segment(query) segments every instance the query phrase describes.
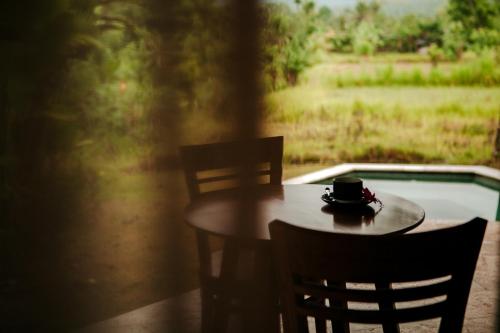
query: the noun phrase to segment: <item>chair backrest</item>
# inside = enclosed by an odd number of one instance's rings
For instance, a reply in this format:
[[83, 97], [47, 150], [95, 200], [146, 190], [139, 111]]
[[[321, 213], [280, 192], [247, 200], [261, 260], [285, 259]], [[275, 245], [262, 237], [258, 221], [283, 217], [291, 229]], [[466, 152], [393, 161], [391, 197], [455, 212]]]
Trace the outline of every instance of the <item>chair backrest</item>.
[[[180, 148], [180, 152], [183, 166], [189, 191], [190, 197], [193, 198], [204, 192], [200, 185], [207, 185], [232, 181], [237, 181], [240, 176], [238, 172], [238, 168], [243, 161], [242, 156], [248, 151], [252, 151], [258, 154], [251, 159], [262, 165], [257, 171], [256, 177], [261, 176], [269, 177], [268, 183], [277, 185], [281, 184], [282, 176], [283, 136], [278, 137], [260, 138], [249, 143], [235, 142], [215, 143], [211, 144], [184, 146]], [[221, 187], [213, 187], [219, 189]]]
[[[269, 224], [284, 316], [285, 333], [304, 331], [304, 317], [313, 317], [317, 319], [358, 323], [389, 325], [441, 317], [439, 332], [461, 332], [469, 292], [487, 221], [477, 218], [466, 223], [448, 228], [419, 233], [381, 236], [326, 233], [296, 227], [277, 220]], [[339, 303], [354, 302], [397, 305], [381, 310], [376, 308], [335, 306]], [[346, 288], [346, 283], [368, 283], [389, 286], [385, 288]], [[308, 297], [329, 301], [312, 303], [305, 301]]]

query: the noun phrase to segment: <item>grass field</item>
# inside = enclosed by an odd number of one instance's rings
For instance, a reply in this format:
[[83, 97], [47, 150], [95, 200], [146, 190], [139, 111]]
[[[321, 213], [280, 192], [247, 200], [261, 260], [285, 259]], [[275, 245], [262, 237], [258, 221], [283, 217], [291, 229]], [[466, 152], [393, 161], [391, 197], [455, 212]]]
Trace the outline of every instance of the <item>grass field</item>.
[[[285, 135], [285, 165], [293, 167], [300, 165], [329, 165], [346, 162], [381, 162], [479, 164], [498, 166], [498, 160], [494, 156], [494, 141], [500, 113], [500, 87], [413, 86], [409, 85], [337, 87], [327, 83], [348, 72], [351, 76], [377, 70], [381, 66], [393, 65], [397, 72], [415, 64], [395, 61], [392, 56], [391, 63], [384, 63], [379, 60], [357, 64], [352, 59], [338, 58], [314, 66], [307, 71], [298, 86], [272, 93], [266, 96], [267, 106], [265, 121], [265, 133], [276, 135]], [[430, 68], [430, 64], [422, 63], [417, 66]], [[459, 64], [447, 64], [458, 69]]]

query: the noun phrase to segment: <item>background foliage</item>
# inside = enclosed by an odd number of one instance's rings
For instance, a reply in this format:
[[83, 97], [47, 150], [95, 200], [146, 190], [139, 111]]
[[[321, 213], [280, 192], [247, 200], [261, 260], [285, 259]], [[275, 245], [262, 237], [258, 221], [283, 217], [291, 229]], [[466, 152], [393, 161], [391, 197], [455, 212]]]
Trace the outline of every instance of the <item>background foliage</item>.
[[[13, 151], [29, 153], [30, 144], [16, 135], [18, 127], [31, 126], [41, 148], [40, 158], [49, 166], [69, 155], [71, 163], [83, 166], [113, 158], [120, 160], [133, 156], [154, 159], [155, 136], [151, 132], [151, 114], [164, 90], [154, 83], [151, 75], [158, 66], [160, 45], [151, 22], [153, 17], [147, 1], [95, 1], [48, 1], [37, 6], [26, 1], [8, 3], [2, 12], [2, 49], [0, 70], [2, 75], [0, 102], [2, 131], [0, 163], [3, 167], [2, 186], [6, 189], [6, 176], [22, 158], [15, 160]], [[272, 92], [307, 83], [310, 70], [322, 64], [339, 63], [339, 70], [318, 79], [331, 87], [376, 86], [497, 86], [499, 82], [499, 4], [491, 0], [469, 1], [452, 0], [433, 16], [411, 13], [392, 15], [385, 2], [359, 0], [354, 7], [341, 10], [320, 6], [310, 0], [297, 0], [292, 4], [267, 2], [261, 3], [262, 81], [267, 92]], [[190, 134], [186, 141], [196, 141], [198, 137], [220, 139], [224, 134], [214, 124], [230, 117], [228, 74], [222, 65], [227, 54], [228, 37], [225, 33], [232, 23], [227, 7], [218, 5], [216, 1], [206, 0], [195, 2], [186, 1], [179, 6], [183, 16], [183, 33], [178, 36], [180, 66], [177, 70], [182, 83], [176, 94], [182, 110], [179, 120]], [[201, 130], [192, 131], [201, 118], [203, 125]], [[58, 134], [50, 137], [42, 135], [47, 131]], [[19, 24], [20, 20], [30, 21], [29, 25]], [[353, 70], [342, 70], [351, 63]]]
[[[70, 1], [48, 1], [36, 6], [27, 1], [5, 3], [2, 20], [2, 39], [0, 101], [2, 134], [1, 139], [2, 193], [8, 193], [7, 176], [31, 157], [31, 142], [23, 140], [20, 129], [29, 127], [39, 147], [39, 157], [48, 168], [67, 163], [60, 173], [76, 168], [87, 168], [87, 180], [99, 178], [99, 168], [111, 158], [118, 163], [124, 163], [139, 156], [149, 166], [157, 157], [153, 147], [158, 139], [151, 130], [153, 110], [163, 107], [157, 102], [168, 103], [168, 84], [162, 87], [151, 78], [164, 56], [153, 24], [154, 16], [147, 1], [93, 1], [84, 2]], [[318, 5], [312, 0], [296, 0], [293, 4], [266, 2], [261, 3], [262, 80], [264, 88], [270, 93], [310, 83], [312, 78], [331, 88], [374, 86], [498, 86], [500, 79], [499, 65], [500, 25], [499, 3], [490, 0], [470, 1], [451, 0], [434, 15], [418, 15], [416, 11], [393, 15], [385, 2], [359, 0], [354, 7], [341, 10]], [[176, 69], [180, 84], [174, 89], [181, 111], [178, 119], [187, 133], [184, 141], [193, 142], [203, 139], [220, 140], [229, 129], [218, 125], [230, 120], [232, 107], [228, 100], [231, 89], [227, 85], [228, 73], [222, 64], [227, 56], [229, 40], [226, 32], [232, 24], [227, 6], [219, 6], [215, 0], [182, 2], [178, 7], [182, 14], [183, 33], [176, 36], [180, 66]], [[333, 74], [325, 70], [320, 76], [311, 73], [329, 64], [335, 67]]]

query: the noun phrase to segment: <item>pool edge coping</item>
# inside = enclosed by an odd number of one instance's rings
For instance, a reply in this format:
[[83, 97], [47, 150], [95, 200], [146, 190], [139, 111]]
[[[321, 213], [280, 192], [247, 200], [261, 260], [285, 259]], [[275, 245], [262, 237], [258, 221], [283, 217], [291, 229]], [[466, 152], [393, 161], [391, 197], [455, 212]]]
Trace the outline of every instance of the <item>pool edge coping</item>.
[[322, 180], [351, 172], [373, 171], [417, 173], [425, 172], [430, 173], [452, 173], [456, 174], [463, 173], [468, 173], [500, 181], [500, 170], [490, 167], [478, 165], [435, 165], [413, 164], [392, 164], [370, 163], [346, 163], [309, 173], [283, 181], [284, 185], [297, 184], [303, 184], [317, 182]]

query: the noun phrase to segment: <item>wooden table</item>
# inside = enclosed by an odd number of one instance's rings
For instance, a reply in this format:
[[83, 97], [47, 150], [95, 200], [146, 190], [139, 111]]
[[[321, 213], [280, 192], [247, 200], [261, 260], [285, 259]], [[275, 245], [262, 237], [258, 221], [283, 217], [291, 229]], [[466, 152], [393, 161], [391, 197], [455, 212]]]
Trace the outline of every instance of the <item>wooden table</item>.
[[[262, 185], [252, 194], [257, 206], [257, 215], [246, 225], [240, 223], [242, 215], [240, 198], [242, 193], [231, 191], [210, 192], [202, 195], [190, 204], [185, 211], [186, 222], [195, 228], [232, 240], [233, 247], [224, 256], [221, 271], [221, 278], [231, 280], [232, 273], [224, 277], [222, 272], [231, 272], [237, 260], [238, 249], [233, 244], [254, 242], [255, 266], [252, 277], [257, 287], [252, 292], [259, 303], [259, 310], [244, 324], [248, 331], [271, 332], [279, 332], [278, 292], [274, 282], [273, 264], [271, 259], [268, 224], [276, 219], [305, 228], [329, 232], [351, 233], [373, 235], [385, 235], [395, 233], [403, 233], [416, 227], [424, 220], [425, 215], [423, 209], [414, 203], [397, 196], [381, 193], [375, 193], [385, 206], [379, 210], [378, 204], [371, 204], [360, 209], [352, 210], [333, 208], [321, 200], [326, 185]], [[348, 325], [344, 323], [334, 330], [348, 332]]]
[[252, 228], [242, 231], [238, 224], [238, 212], [239, 204], [235, 192], [229, 191], [212, 192], [203, 195], [186, 208], [185, 217], [187, 223], [196, 228], [225, 237], [238, 237], [259, 240], [270, 240], [268, 224], [276, 219], [305, 228], [330, 232], [381, 235], [395, 233], [403, 233], [417, 227], [424, 219], [425, 215], [423, 209], [415, 203], [397, 196], [381, 193], [375, 193], [385, 206], [375, 215], [379, 204], [371, 204], [367, 207], [353, 211], [333, 208], [321, 200], [326, 185], [265, 185], [259, 186], [256, 196], [258, 208], [258, 215]]

